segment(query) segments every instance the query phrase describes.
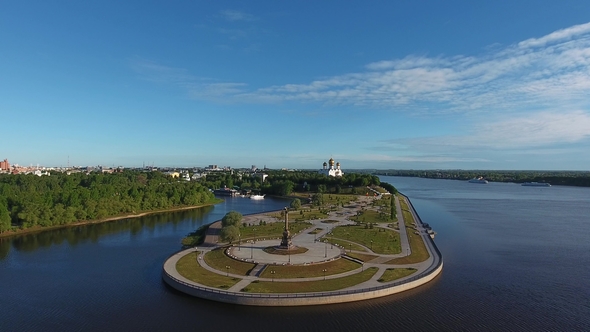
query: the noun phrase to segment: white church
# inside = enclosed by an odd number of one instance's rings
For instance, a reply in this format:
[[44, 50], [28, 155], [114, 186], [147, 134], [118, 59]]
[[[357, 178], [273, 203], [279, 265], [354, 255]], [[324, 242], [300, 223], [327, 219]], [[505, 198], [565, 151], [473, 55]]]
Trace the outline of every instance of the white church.
[[[327, 164], [325, 161], [323, 164], [323, 168], [319, 170], [319, 173], [324, 175], [336, 177], [340, 177], [344, 175], [344, 174], [340, 167], [340, 162], [336, 163], [336, 166], [334, 166], [335, 162], [331, 157], [329, 161]], [[329, 162], [329, 167], [328, 169], [328, 164]]]

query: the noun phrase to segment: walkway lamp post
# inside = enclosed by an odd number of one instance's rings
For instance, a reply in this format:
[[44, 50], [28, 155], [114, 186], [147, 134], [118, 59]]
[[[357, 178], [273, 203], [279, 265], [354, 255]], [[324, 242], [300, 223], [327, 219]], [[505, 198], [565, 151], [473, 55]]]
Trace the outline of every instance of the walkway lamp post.
[[352, 248], [351, 250], [352, 247], [352, 244], [349, 244], [349, 252], [351, 253]]
[[226, 270], [226, 276], [229, 276], [229, 272], [230, 266], [228, 265], [225, 266]]
[[272, 282], [274, 282], [274, 276], [276, 272], [273, 270], [270, 271], [272, 278]]
[[327, 258], [327, 240], [324, 240], [325, 246], [325, 258]]
[[238, 250], [241, 251], [241, 233], [239, 233], [238, 236], [239, 237]]
[[253, 240], [251, 240], [250, 244], [251, 242], [251, 259], [253, 259]]
[[327, 269], [325, 269], [321, 270], [323, 271], [324, 280], [326, 280], [326, 275]]
[[373, 240], [369, 241], [371, 242], [371, 252], [373, 249]]
[[405, 248], [408, 250], [406, 250], [407, 254], [406, 256], [409, 256], [409, 248]]

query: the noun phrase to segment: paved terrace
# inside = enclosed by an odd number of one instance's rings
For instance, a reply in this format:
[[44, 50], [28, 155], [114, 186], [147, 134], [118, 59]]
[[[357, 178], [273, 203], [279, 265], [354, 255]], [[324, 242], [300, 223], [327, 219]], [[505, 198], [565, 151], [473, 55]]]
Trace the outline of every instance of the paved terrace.
[[[311, 221], [312, 225], [298, 234], [293, 235], [292, 241], [294, 245], [309, 249], [305, 253], [289, 255], [275, 255], [266, 253], [263, 249], [272, 246], [277, 246], [280, 242], [280, 238], [258, 240], [231, 247], [229, 252], [234, 258], [259, 264], [254, 272], [261, 270], [268, 265], [307, 264], [319, 263], [338, 258], [350, 250], [318, 241], [321, 237], [330, 232], [332, 228], [355, 223], [348, 218], [357, 214], [360, 205], [364, 203], [368, 204], [374, 199], [380, 199], [382, 196], [370, 197], [361, 196], [356, 208], [343, 208], [336, 212], [331, 212], [327, 218]], [[363, 269], [374, 267], [380, 269], [370, 280], [339, 291], [321, 293], [323, 297], [349, 291], [355, 292], [385, 287], [389, 284], [398, 286], [406, 281], [414, 281], [417, 276], [426, 274], [430, 277], [424, 283], [434, 278], [442, 268], [442, 258], [423, 226], [417, 214], [408, 199], [409, 206], [417, 227], [429, 252], [429, 258], [422, 262], [413, 264], [393, 265], [384, 263], [394, 258], [402, 257], [411, 254], [411, 249], [409, 245], [401, 207], [397, 196], [394, 201], [397, 207], [401, 248], [401, 253], [392, 255], [375, 254], [368, 248], [364, 251], [352, 251], [367, 254], [371, 254], [380, 256], [370, 261], [365, 262], [361, 268], [340, 274], [326, 275], [325, 279], [339, 278], [358, 273]], [[255, 280], [271, 282], [271, 278], [258, 278], [255, 272], [248, 276], [230, 274], [228, 275], [241, 280], [229, 289], [223, 291], [198, 284], [183, 277], [176, 271], [175, 267], [178, 260], [188, 253], [196, 250], [201, 252], [199, 258], [199, 264], [206, 269], [217, 274], [226, 275], [226, 271], [219, 271], [207, 265], [202, 257], [209, 251], [218, 247], [218, 235], [221, 221], [211, 224], [211, 231], [207, 235], [204, 244], [196, 248], [179, 252], [168, 259], [164, 266], [164, 270], [174, 282], [178, 281], [185, 286], [218, 294], [231, 295], [238, 297], [249, 296], [240, 291]], [[377, 281], [387, 268], [409, 268], [418, 269], [412, 275], [387, 283], [382, 283]], [[268, 222], [281, 222], [265, 214], [245, 216], [244, 222], [251, 222], [261, 220]], [[274, 279], [274, 282], [295, 282], [324, 280], [320, 277], [285, 279]], [[300, 297], [301, 293], [293, 294], [283, 294], [272, 294], [282, 298], [291, 296]], [[317, 228], [323, 229], [316, 234], [308, 234]], [[266, 303], [258, 305], [283, 305], [279, 303]], [[326, 220], [336, 220], [336, 223], [322, 223]], [[239, 303], [241, 301], [231, 301], [227, 300], [223, 302]], [[288, 305], [301, 305], [288, 302]], [[344, 301], [335, 301], [329, 303], [346, 302]], [[391, 229], [385, 226], [377, 226]]]

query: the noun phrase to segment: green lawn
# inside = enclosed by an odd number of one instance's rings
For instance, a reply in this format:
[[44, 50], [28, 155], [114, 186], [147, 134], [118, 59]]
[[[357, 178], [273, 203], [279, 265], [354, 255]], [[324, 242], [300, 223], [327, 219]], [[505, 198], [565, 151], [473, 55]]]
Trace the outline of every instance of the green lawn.
[[355, 201], [358, 199], [358, 195], [342, 194], [323, 194], [323, 197], [324, 205], [339, 205], [343, 203], [347, 205], [351, 202]]
[[377, 227], [366, 229], [364, 225], [362, 226], [339, 226], [331, 230], [332, 238], [338, 238], [354, 242], [363, 245], [378, 254], [396, 254], [401, 252], [400, 234], [392, 230]]
[[330, 279], [315, 281], [293, 282], [270, 282], [254, 282], [250, 284], [242, 290], [243, 292], [254, 293], [300, 293], [315, 292], [332, 291], [342, 289], [356, 285], [368, 280], [379, 270], [376, 268], [369, 268], [361, 272], [353, 275], [340, 278]]
[[400, 203], [406, 227], [406, 231], [408, 235], [408, 239], [410, 243], [411, 251], [410, 256], [401, 257], [388, 261], [387, 264], [409, 264], [418, 263], [424, 261], [429, 258], [429, 253], [425, 246], [422, 236], [418, 234], [414, 234], [415, 230], [411, 227], [414, 227], [414, 221], [413, 217], [403, 196], [399, 196]]
[[176, 265], [176, 268], [180, 275], [190, 280], [203, 285], [216, 288], [227, 289], [234, 285], [242, 279], [228, 277], [211, 272], [202, 267], [197, 260], [197, 252], [193, 252], [186, 255], [179, 260]]
[[388, 282], [402, 278], [412, 274], [416, 272], [417, 270], [413, 268], [388, 268], [378, 280], [380, 282]]
[[329, 243], [343, 247], [347, 253], [351, 250], [360, 251], [367, 251], [367, 249], [357, 244], [348, 242], [348, 241], [343, 240], [331, 237], [327, 236], [329, 237], [322, 237], [321, 241], [323, 242], [324, 239], [327, 239]]
[[[284, 222], [274, 222], [272, 223], [268, 223], [265, 225], [256, 225], [244, 227], [241, 225], [240, 230], [242, 244], [245, 239], [253, 239], [254, 237], [259, 238], [278, 237], [282, 236], [284, 226]], [[289, 222], [289, 229], [292, 234], [295, 234], [306, 228], [310, 227], [311, 223], [305, 222], [295, 221], [297, 222]]]
[[274, 271], [274, 278], [278, 279], [287, 278], [293, 278], [316, 277], [323, 276], [323, 270], [326, 269], [326, 275], [330, 275], [337, 274], [357, 269], [361, 267], [361, 265], [355, 262], [342, 258], [333, 261], [319, 264], [301, 265], [268, 265], [260, 276], [263, 278], [273, 278], [271, 271]]
[[224, 254], [224, 248], [220, 248], [211, 251], [205, 254], [204, 257], [205, 262], [211, 267], [223, 273], [227, 272], [226, 266], [230, 266], [229, 272], [233, 274], [243, 275], [246, 276], [257, 264], [247, 262], [239, 261], [232, 258]]
[[390, 207], [391, 203], [391, 196], [389, 195], [385, 196], [382, 196], [381, 199], [372, 201], [372, 205], [375, 206]]
[[366, 223], [390, 223], [395, 221], [395, 219], [390, 219], [390, 212], [381, 212], [373, 210], [365, 210], [360, 212], [362, 214], [355, 216], [351, 217], [350, 219], [357, 222]]
[[289, 214], [289, 218], [290, 220], [301, 221], [314, 220], [327, 218], [328, 214], [324, 213], [318, 209], [316, 208], [314, 209], [307, 209], [291, 212]]

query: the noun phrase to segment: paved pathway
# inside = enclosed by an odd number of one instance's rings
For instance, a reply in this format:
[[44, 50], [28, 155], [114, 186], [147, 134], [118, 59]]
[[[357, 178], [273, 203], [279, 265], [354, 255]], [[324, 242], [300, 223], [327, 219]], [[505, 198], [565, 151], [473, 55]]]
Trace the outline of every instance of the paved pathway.
[[[347, 218], [355, 215], [359, 209], [346, 207], [336, 212], [331, 212], [327, 218], [313, 221], [311, 226], [293, 237], [292, 241], [294, 245], [307, 248], [309, 250], [302, 254], [288, 255], [271, 255], [262, 250], [267, 247], [274, 246], [280, 244], [280, 239], [267, 239], [231, 247], [229, 252], [234, 257], [241, 260], [258, 263], [260, 268], [267, 264], [308, 264], [322, 262], [336, 258], [345, 253], [344, 249], [318, 241], [323, 236], [330, 232], [332, 228], [342, 225], [355, 224]], [[410, 210], [422, 237], [430, 254], [430, 258], [421, 263], [397, 265], [383, 264], [392, 259], [405, 256], [411, 252], [399, 199], [395, 197], [395, 202], [398, 213], [400, 240], [402, 250], [401, 254], [387, 255], [380, 255], [375, 259], [364, 263], [361, 268], [343, 273], [325, 276], [326, 279], [339, 278], [358, 273], [367, 268], [376, 267], [380, 270], [369, 280], [346, 289], [348, 290], [361, 289], [384, 285], [377, 281], [387, 268], [416, 268], [414, 275], [431, 267], [434, 261], [433, 254], [433, 248], [427, 234], [417, 222], [418, 218], [411, 207]], [[241, 280], [227, 290], [231, 292], [239, 292], [254, 280], [265, 281], [272, 281], [272, 278], [259, 278], [254, 274], [247, 276], [232, 274], [230, 269], [229, 274], [215, 269], [206, 264], [202, 258], [205, 253], [217, 247], [218, 236], [221, 222], [216, 222], [208, 229], [212, 230], [207, 233], [204, 244], [194, 249], [189, 249], [173, 256], [166, 264], [174, 264], [181, 257], [192, 250], [197, 250], [201, 252], [198, 259], [201, 266], [214, 273], [225, 274]], [[278, 222], [276, 218], [270, 216], [266, 214], [245, 216], [243, 222], [256, 223], [260, 220], [268, 222]], [[295, 282], [323, 280], [324, 276], [318, 277], [286, 279], [274, 279], [275, 282]], [[376, 197], [360, 196], [360, 203], [368, 203], [374, 199], [381, 199], [380, 195]], [[365, 251], [352, 251], [360, 253], [376, 255], [367, 247]], [[173, 276], [186, 282], [191, 283], [176, 272]], [[337, 223], [322, 223], [323, 220], [337, 220]], [[317, 228], [323, 229], [316, 234], [308, 234]], [[395, 281], [403, 280], [412, 276], [410, 276]]]

